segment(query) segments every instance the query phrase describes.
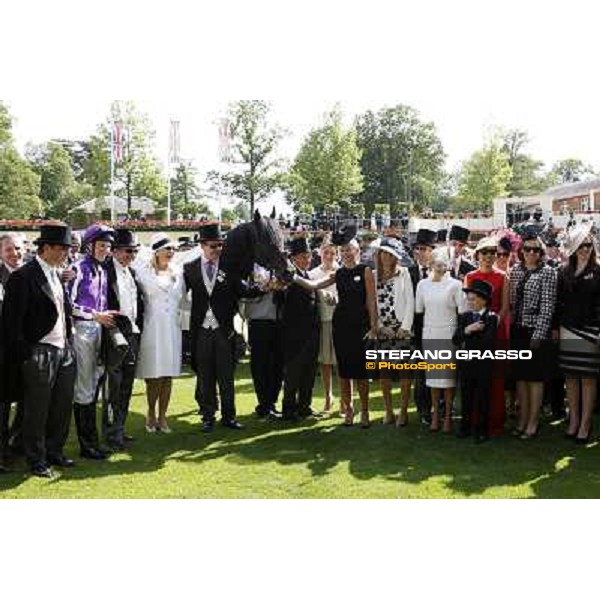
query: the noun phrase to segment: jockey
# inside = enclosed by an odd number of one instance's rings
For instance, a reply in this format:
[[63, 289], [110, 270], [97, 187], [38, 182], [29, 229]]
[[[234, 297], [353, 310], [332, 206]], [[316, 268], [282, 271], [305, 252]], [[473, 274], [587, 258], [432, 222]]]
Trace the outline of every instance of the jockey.
[[108, 284], [105, 260], [110, 254], [114, 236], [114, 230], [108, 226], [94, 224], [87, 228], [83, 236], [85, 255], [72, 266], [76, 276], [69, 282], [69, 291], [73, 307], [74, 331], [74, 347], [77, 363], [77, 372], [74, 395], [74, 413], [80, 448], [80, 453], [82, 457], [98, 460], [106, 459], [107, 455], [100, 447], [96, 423], [96, 404], [98, 384], [105, 368], [101, 363], [101, 343], [103, 327], [113, 327], [115, 311], [108, 310]]

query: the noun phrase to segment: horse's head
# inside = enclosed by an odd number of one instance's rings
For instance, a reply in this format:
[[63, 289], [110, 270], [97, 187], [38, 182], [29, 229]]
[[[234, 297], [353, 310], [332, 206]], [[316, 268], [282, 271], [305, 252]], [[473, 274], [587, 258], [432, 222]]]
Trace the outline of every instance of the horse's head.
[[278, 223], [274, 218], [263, 217], [256, 211], [251, 222], [241, 224], [229, 232], [224, 249], [224, 257], [229, 266], [245, 277], [249, 276], [255, 263], [272, 272], [279, 278], [284, 278], [288, 270], [288, 263], [283, 251], [283, 236]]

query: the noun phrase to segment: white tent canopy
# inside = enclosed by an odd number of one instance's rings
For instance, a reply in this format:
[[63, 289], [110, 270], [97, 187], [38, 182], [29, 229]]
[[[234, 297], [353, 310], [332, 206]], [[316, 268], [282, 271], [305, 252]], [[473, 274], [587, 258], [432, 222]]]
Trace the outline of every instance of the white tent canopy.
[[[83, 212], [90, 214], [101, 212], [103, 210], [112, 210], [113, 197], [109, 196], [92, 199], [76, 207], [68, 212]], [[145, 197], [134, 197], [131, 201], [131, 210], [140, 211], [143, 216], [154, 214], [156, 209], [154, 201]], [[114, 196], [115, 210], [116, 214], [125, 214], [128, 212], [126, 199]]]

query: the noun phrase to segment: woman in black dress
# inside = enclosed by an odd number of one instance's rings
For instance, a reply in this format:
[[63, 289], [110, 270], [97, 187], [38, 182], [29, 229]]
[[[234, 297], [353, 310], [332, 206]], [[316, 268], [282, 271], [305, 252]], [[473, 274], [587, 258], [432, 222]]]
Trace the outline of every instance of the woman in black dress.
[[377, 339], [377, 315], [375, 285], [372, 269], [359, 262], [360, 248], [352, 230], [347, 230], [333, 237], [334, 244], [342, 246], [340, 254], [343, 266], [330, 276], [321, 280], [311, 281], [295, 277], [294, 282], [308, 289], [322, 289], [335, 282], [338, 294], [338, 300], [333, 317], [333, 339], [337, 359], [341, 390], [341, 399], [345, 414], [344, 424], [349, 426], [353, 424], [354, 413], [352, 397], [352, 380], [356, 380], [361, 404], [361, 427], [368, 428], [370, 424], [368, 403], [369, 395], [369, 378], [373, 373], [366, 370], [366, 339]]
[[556, 312], [555, 311], [553, 338], [560, 340], [559, 363], [566, 376], [566, 393], [569, 410], [569, 423], [566, 436], [581, 444], [588, 443], [591, 431], [596, 387], [596, 379], [600, 363], [600, 351], [598, 344], [600, 337], [600, 268], [598, 264], [590, 224], [584, 224], [573, 228], [567, 235], [565, 242], [565, 249], [569, 262], [559, 270]]

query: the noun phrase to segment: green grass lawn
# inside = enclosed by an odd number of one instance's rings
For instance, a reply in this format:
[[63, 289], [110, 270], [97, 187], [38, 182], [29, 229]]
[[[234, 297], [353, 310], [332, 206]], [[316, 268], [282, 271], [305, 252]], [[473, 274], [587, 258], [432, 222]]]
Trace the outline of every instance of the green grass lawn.
[[[128, 452], [113, 455], [107, 462], [96, 462], [79, 459], [76, 469], [59, 471], [59, 477], [49, 481], [28, 477], [24, 463], [16, 463], [16, 473], [0, 477], [0, 498], [476, 498], [547, 498], [600, 497], [600, 455], [597, 442], [582, 448], [563, 438], [563, 423], [543, 423], [539, 439], [526, 442], [507, 436], [476, 447], [472, 440], [458, 440], [455, 436], [430, 433], [417, 423], [412, 411], [409, 427], [401, 429], [381, 425], [382, 407], [378, 385], [373, 386], [372, 416], [374, 425], [368, 430], [342, 427], [338, 416], [293, 425], [258, 421], [253, 415], [255, 400], [248, 367], [245, 363], [237, 372], [237, 405], [245, 430], [238, 432], [217, 427], [212, 435], [202, 435], [193, 397], [194, 379], [187, 375], [177, 381], [170, 411], [171, 434], [147, 434], [144, 430], [145, 399], [142, 384], [136, 384], [127, 430], [136, 437]], [[78, 459], [73, 426], [66, 454]], [[316, 390], [314, 405], [317, 410], [323, 406], [321, 387]]]

